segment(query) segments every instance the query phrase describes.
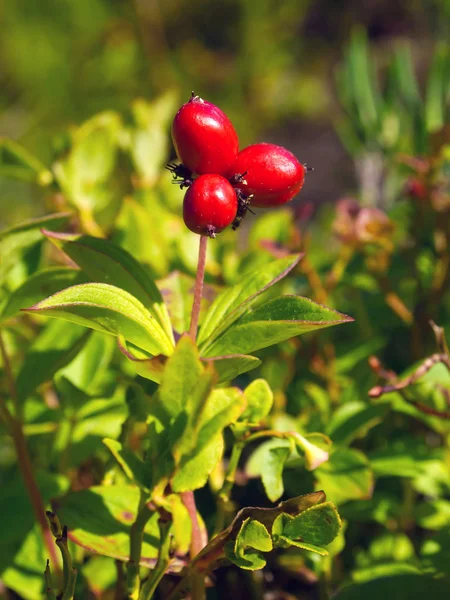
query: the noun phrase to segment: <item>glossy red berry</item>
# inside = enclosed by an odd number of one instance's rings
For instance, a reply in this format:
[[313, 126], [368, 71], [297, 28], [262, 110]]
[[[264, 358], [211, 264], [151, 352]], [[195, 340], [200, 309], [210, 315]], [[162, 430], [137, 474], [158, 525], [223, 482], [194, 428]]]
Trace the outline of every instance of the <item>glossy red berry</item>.
[[176, 114], [172, 126], [172, 138], [179, 160], [192, 172], [198, 174], [212, 173], [226, 175], [237, 157], [239, 147], [238, 136], [230, 120], [222, 110], [213, 104], [203, 100], [197, 96], [193, 96], [190, 101], [183, 105]]
[[195, 233], [212, 237], [223, 230], [233, 222], [236, 216], [238, 205], [236, 193], [229, 181], [220, 175], [214, 174], [206, 174], [200, 176], [194, 181], [185, 194], [183, 206], [183, 215], [186, 226]]
[[305, 175], [305, 168], [292, 153], [283, 147], [268, 143], [256, 143], [240, 151], [233, 166], [228, 175], [232, 181], [236, 181], [235, 185], [245, 196], [254, 195], [250, 200], [251, 205], [259, 207], [274, 207], [290, 201], [302, 188]]

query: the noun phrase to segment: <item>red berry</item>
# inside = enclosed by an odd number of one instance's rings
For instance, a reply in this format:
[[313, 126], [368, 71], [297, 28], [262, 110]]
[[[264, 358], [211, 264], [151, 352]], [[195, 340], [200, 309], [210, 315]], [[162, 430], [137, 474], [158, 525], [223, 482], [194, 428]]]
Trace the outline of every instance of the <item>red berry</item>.
[[236, 216], [238, 205], [236, 193], [230, 183], [222, 175], [206, 174], [200, 176], [194, 181], [185, 194], [183, 206], [183, 215], [186, 226], [195, 233], [212, 237], [223, 230], [233, 222]]
[[176, 114], [172, 126], [172, 138], [179, 160], [193, 173], [201, 174], [214, 173], [224, 175], [229, 171], [237, 156], [239, 147], [238, 137], [230, 120], [223, 111], [213, 104], [203, 100], [197, 96], [193, 96], [190, 101], [183, 105]]
[[232, 180], [236, 181], [235, 187], [242, 191], [243, 195], [253, 195], [250, 201], [252, 205], [259, 207], [271, 207], [280, 205], [290, 201], [301, 189], [304, 182], [305, 168], [292, 153], [283, 147], [268, 143], [256, 143], [240, 151], [234, 164], [228, 175]]

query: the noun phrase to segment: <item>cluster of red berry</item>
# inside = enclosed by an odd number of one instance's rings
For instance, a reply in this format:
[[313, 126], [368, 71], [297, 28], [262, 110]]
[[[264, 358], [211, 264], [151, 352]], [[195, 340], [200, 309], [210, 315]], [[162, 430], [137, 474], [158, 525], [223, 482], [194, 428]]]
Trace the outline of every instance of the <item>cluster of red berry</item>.
[[236, 230], [250, 206], [263, 207], [274, 207], [290, 201], [303, 187], [306, 168], [293, 154], [283, 147], [267, 143], [252, 144], [239, 152], [238, 136], [230, 120], [223, 111], [213, 104], [205, 101], [193, 93], [191, 99], [179, 109], [172, 124], [172, 137], [180, 164], [169, 164], [168, 168], [181, 188], [187, 187], [183, 207], [184, 222], [190, 230], [196, 233], [213, 237], [230, 225]]

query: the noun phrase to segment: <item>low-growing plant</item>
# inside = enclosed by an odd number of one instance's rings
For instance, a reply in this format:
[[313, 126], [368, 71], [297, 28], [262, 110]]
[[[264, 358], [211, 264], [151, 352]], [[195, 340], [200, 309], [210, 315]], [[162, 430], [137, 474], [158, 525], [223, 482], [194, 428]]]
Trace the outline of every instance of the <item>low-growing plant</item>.
[[[169, 163], [168, 128], [178, 105], [172, 94], [151, 102], [135, 101], [128, 120], [115, 113], [101, 113], [72, 131], [69, 145], [48, 168], [13, 141], [2, 140], [1, 173], [41, 185], [50, 214], [0, 232], [0, 339], [2, 382], [0, 387], [1, 507], [0, 578], [5, 588], [28, 600], [46, 598], [172, 598], [287, 597], [352, 598], [446, 596], [448, 589], [450, 478], [448, 468], [450, 361], [444, 328], [449, 324], [449, 143], [444, 125], [447, 77], [438, 48], [425, 109], [412, 80], [399, 70], [400, 53], [389, 70], [392, 93], [382, 97], [364, 73], [369, 60], [363, 37], [356, 35], [342, 69], [347, 113], [338, 130], [356, 143], [351, 147], [357, 164], [384, 164], [377, 195], [361, 173], [359, 197], [341, 199], [335, 207], [324, 206], [312, 220], [308, 204], [274, 210], [272, 206], [289, 200], [301, 188], [306, 168], [285, 149], [258, 143], [270, 153], [266, 193], [251, 180], [252, 150], [248, 170], [208, 166], [207, 153], [187, 166], [190, 138], [178, 153], [183, 164]], [[409, 98], [416, 112], [398, 116], [404, 134], [387, 145], [385, 119]], [[195, 144], [210, 143], [210, 134], [194, 138]], [[254, 215], [259, 205], [270, 206], [266, 213]], [[288, 161], [277, 171], [276, 156]]]

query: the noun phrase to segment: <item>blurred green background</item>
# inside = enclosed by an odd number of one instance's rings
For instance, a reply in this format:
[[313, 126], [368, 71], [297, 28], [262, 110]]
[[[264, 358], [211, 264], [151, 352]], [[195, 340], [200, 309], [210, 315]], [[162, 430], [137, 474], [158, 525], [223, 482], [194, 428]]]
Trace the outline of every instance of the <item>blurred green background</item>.
[[[11, 0], [2, 3], [0, 10], [0, 135], [19, 141], [49, 166], [65, 148], [68, 129], [100, 111], [114, 109], [127, 116], [132, 99], [139, 97], [151, 99], [169, 90], [176, 91], [181, 102], [187, 99], [191, 90], [222, 107], [234, 121], [243, 146], [254, 141], [266, 140], [287, 145], [302, 160], [315, 167], [318, 174], [310, 178], [303, 197], [312, 201], [333, 200], [355, 188], [354, 170], [351, 161], [334, 130], [340, 113], [335, 90], [335, 71], [354, 27], [360, 25], [366, 27], [374, 58], [381, 70], [399, 41], [409, 40], [419, 81], [424, 80], [437, 39], [449, 39], [450, 2], [446, 0], [363, 0], [359, 2], [323, 0], [189, 0]], [[0, 226], [16, 223], [22, 218], [42, 213], [44, 209], [35, 186], [2, 179], [0, 183]]]

